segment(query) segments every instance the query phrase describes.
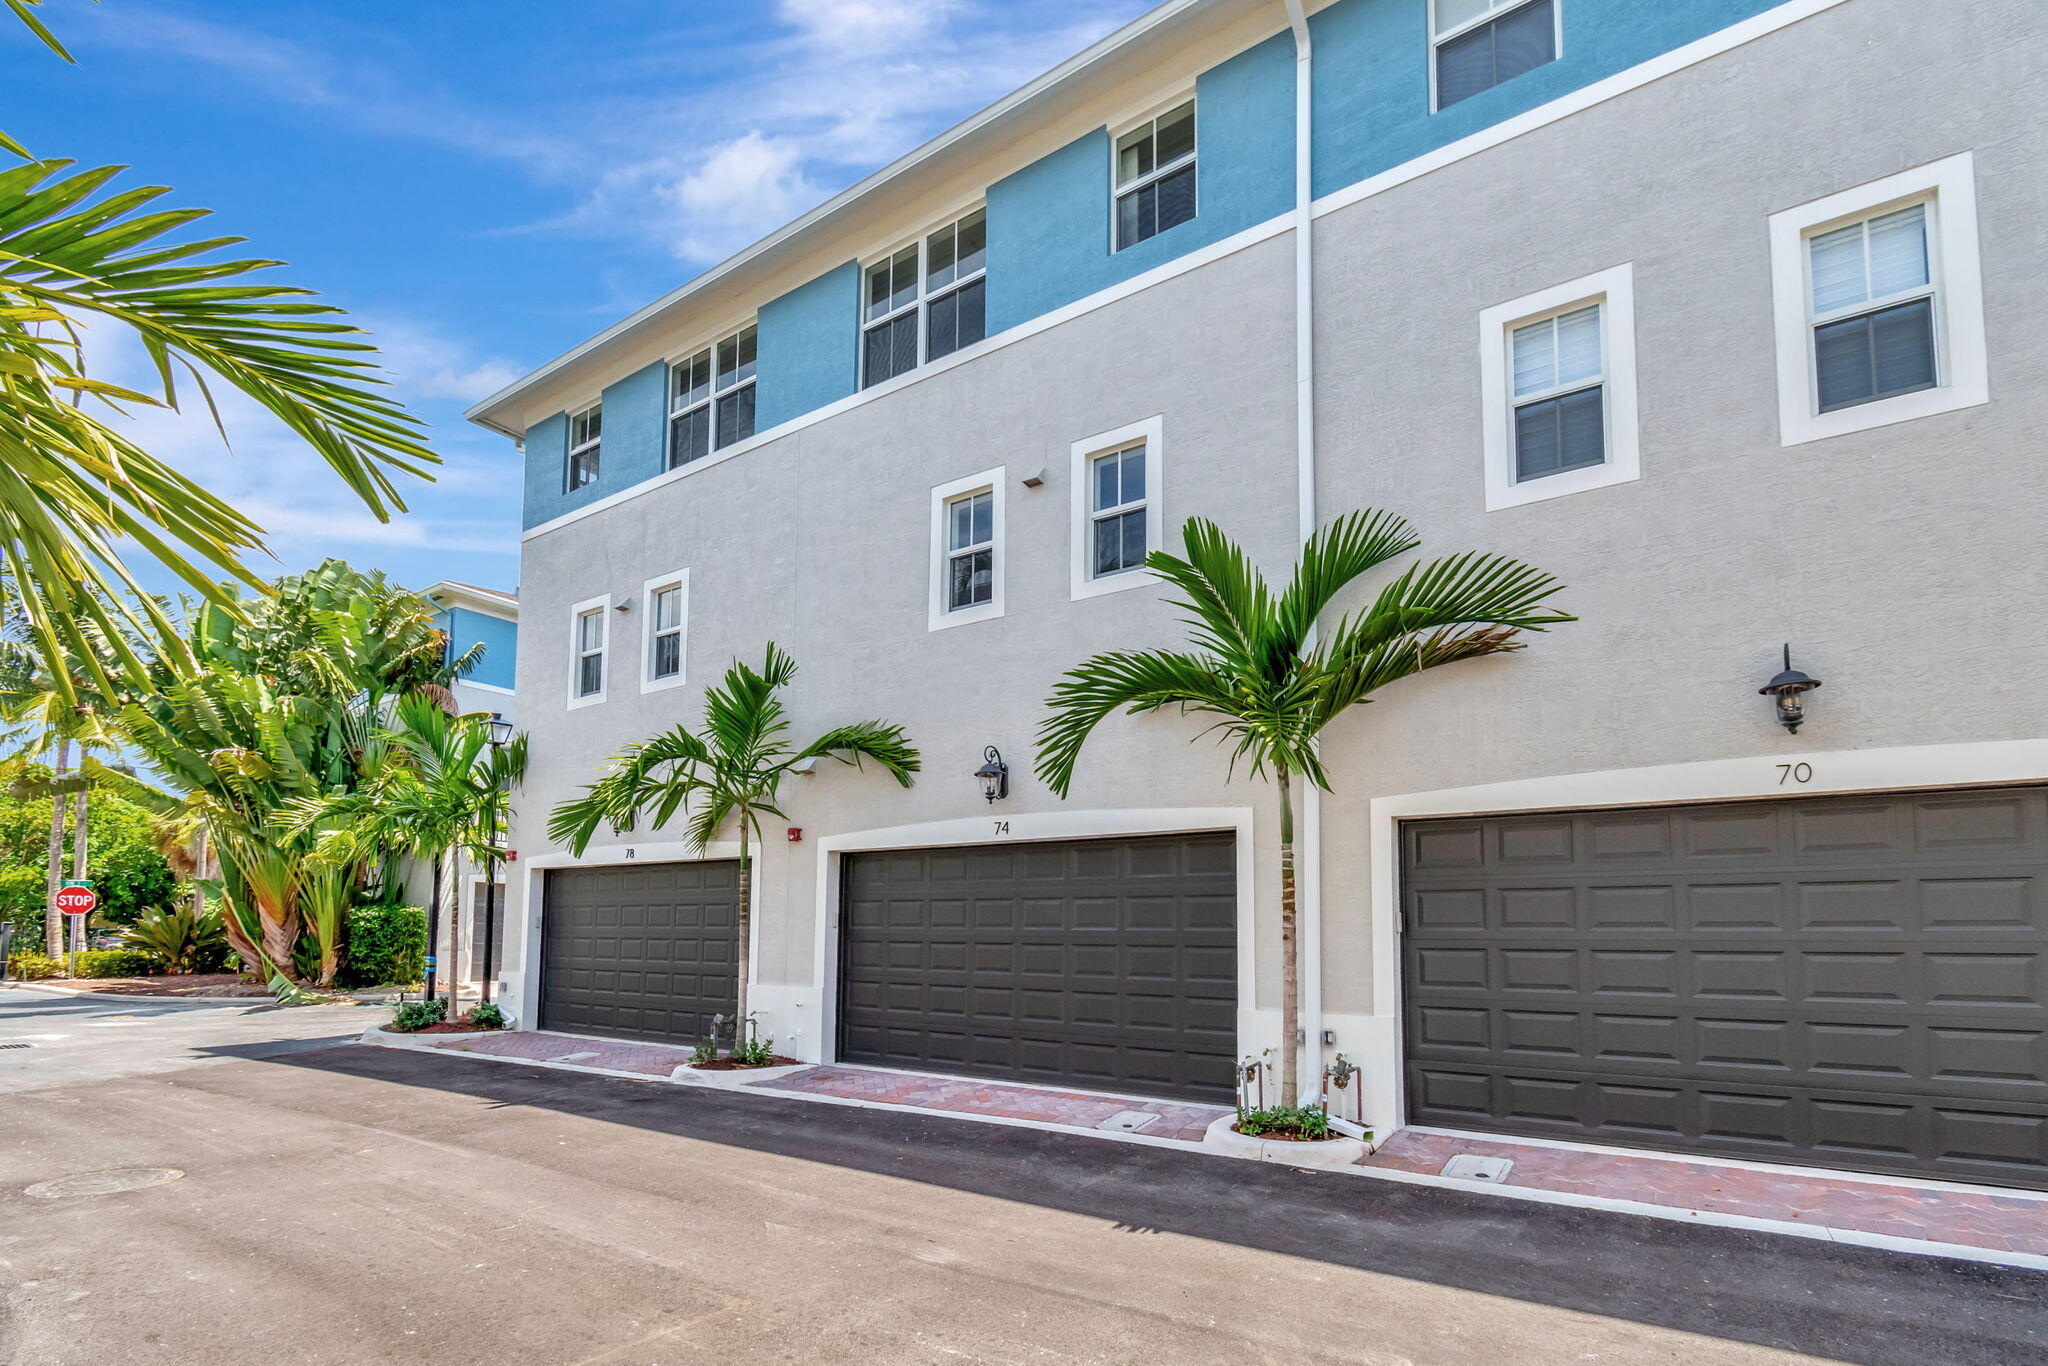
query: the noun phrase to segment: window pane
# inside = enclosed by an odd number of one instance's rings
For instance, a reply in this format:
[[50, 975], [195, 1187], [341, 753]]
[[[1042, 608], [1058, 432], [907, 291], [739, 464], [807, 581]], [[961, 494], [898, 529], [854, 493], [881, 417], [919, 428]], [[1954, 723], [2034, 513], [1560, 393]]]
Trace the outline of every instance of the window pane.
[[958, 345], [964, 347], [983, 340], [986, 335], [986, 280], [978, 280], [958, 290], [955, 296], [959, 310], [959, 326]]
[[948, 611], [992, 602], [992, 551], [982, 550], [951, 558], [949, 569]]
[[1545, 320], [1515, 329], [1512, 338], [1515, 392], [1517, 396], [1544, 391], [1556, 387], [1556, 319]]
[[958, 350], [959, 296], [957, 291], [932, 301], [927, 305], [927, 359], [937, 359]]
[[954, 501], [948, 505], [949, 533], [948, 546], [949, 550], [959, 550], [977, 543], [973, 528], [973, 498], [963, 498]]
[[1525, 405], [1516, 410], [1516, 480], [1521, 481], [1605, 463], [1603, 388], [1597, 387]]
[[597, 694], [602, 689], [602, 667], [603, 663], [601, 655], [588, 655], [578, 660], [578, 695], [587, 697]]
[[1153, 191], [1148, 187], [1121, 197], [1118, 202], [1118, 248], [1123, 249], [1152, 235], [1155, 229], [1152, 213]]
[[1161, 232], [1192, 220], [1196, 215], [1196, 167], [1191, 164], [1182, 170], [1164, 178], [1157, 183], [1157, 231]]
[[756, 329], [750, 327], [718, 346], [718, 388], [724, 390], [753, 376], [756, 362], [757, 342]]
[[675, 363], [671, 373], [671, 407], [686, 407], [702, 400], [709, 392], [711, 362], [711, 352], [706, 350], [688, 360]]
[[1160, 118], [1156, 137], [1157, 163], [1163, 167], [1195, 150], [1195, 107], [1191, 102]]
[[1820, 411], [1826, 412], [1867, 402], [1875, 397], [1869, 315], [1864, 315], [1819, 327], [1815, 330], [1816, 374]]
[[674, 629], [680, 625], [680, 614], [681, 592], [677, 586], [658, 590], [653, 597], [653, 626], [655, 631], [660, 632]]
[[957, 260], [958, 275], [965, 276], [984, 268], [986, 261], [986, 211], [977, 211], [959, 223], [958, 229]]
[[738, 390], [721, 396], [717, 402], [717, 445], [721, 449], [752, 437], [755, 431], [756, 387], [750, 384]]
[[1496, 83], [1494, 73], [1494, 26], [1489, 24], [1473, 30], [1436, 48], [1436, 65], [1438, 108], [1447, 108], [1486, 90]]
[[928, 290], [950, 284], [956, 277], [956, 230], [950, 226], [928, 237], [926, 248], [926, 284]]
[[577, 640], [579, 653], [585, 653], [598, 649], [602, 640], [603, 619], [601, 611], [594, 611], [580, 615], [577, 621]]
[[893, 290], [890, 300], [890, 309], [904, 308], [916, 299], [918, 292], [918, 248], [914, 245], [905, 248], [894, 257], [891, 263]]
[[655, 637], [651, 674], [657, 679], [674, 677], [680, 673], [682, 637], [680, 631]]
[[1117, 506], [1121, 502], [1118, 458], [1114, 454], [1098, 458], [1094, 463], [1094, 510], [1101, 511]]
[[711, 414], [708, 406], [698, 408], [670, 420], [670, 468], [699, 459], [709, 453], [710, 420]]
[[913, 312], [869, 330], [865, 338], [864, 383], [870, 387], [913, 369], [916, 362], [917, 315]]
[[969, 501], [972, 519], [971, 523], [972, 545], [993, 542], [993, 493], [981, 493], [973, 496]]
[[1863, 302], [1869, 297], [1865, 272], [1864, 225], [1860, 223], [1813, 238], [1809, 245], [1814, 313], [1824, 314]]
[[1154, 168], [1152, 132], [1150, 124], [1123, 136], [1118, 143], [1118, 183], [1123, 184], [1149, 172]]
[[567, 487], [571, 492], [595, 483], [599, 475], [599, 446], [590, 446], [570, 456], [567, 478]]
[[1141, 509], [1097, 520], [1094, 525], [1095, 540], [1093, 574], [1098, 577], [1125, 571], [1141, 564], [1145, 554], [1145, 512]]
[[1552, 0], [1539, 0], [1518, 10], [1505, 14], [1492, 25], [1495, 31], [1495, 60], [1494, 83], [1504, 82], [1550, 62], [1555, 58], [1555, 23]]
[[1141, 508], [1125, 514], [1119, 519], [1122, 529], [1124, 562], [1128, 567], [1135, 568], [1142, 565], [1147, 555], [1146, 538], [1147, 511]]
[[864, 335], [863, 360], [863, 386], [871, 386], [882, 382], [892, 377], [889, 367], [890, 355], [889, 337], [890, 325], [884, 325], [867, 331]]
[[1141, 501], [1146, 497], [1145, 476], [1145, 447], [1141, 445], [1123, 452], [1120, 457], [1122, 501], [1127, 503]]
[[1495, 0], [1436, 0], [1435, 11], [1436, 22], [1435, 33], [1440, 34], [1450, 31], [1486, 13]]
[[867, 277], [867, 304], [866, 317], [871, 320], [888, 313], [890, 305], [890, 266], [888, 262], [884, 262], [869, 269]]
[[1601, 308], [1597, 304], [1557, 318], [1558, 384], [1569, 384], [1597, 379], [1602, 373]]
[[1870, 266], [1871, 297], [1881, 298], [1925, 286], [1930, 280], [1926, 237], [1925, 206], [1917, 206], [1870, 221], [1868, 242]]
[[1871, 320], [1877, 397], [1885, 397], [1932, 387], [1936, 381], [1931, 301], [1923, 300], [1878, 312]]

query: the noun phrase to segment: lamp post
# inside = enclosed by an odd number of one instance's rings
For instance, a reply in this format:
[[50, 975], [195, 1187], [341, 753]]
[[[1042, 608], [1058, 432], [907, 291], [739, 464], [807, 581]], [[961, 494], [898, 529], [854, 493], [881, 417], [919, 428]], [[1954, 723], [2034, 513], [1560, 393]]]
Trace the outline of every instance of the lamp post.
[[[491, 1002], [494, 968], [496, 905], [496, 820], [495, 807], [485, 861], [485, 900], [482, 933], [480, 980], [480, 1002]], [[500, 751], [510, 742], [513, 732], [513, 724], [494, 711], [488, 723], [488, 739], [494, 752]]]

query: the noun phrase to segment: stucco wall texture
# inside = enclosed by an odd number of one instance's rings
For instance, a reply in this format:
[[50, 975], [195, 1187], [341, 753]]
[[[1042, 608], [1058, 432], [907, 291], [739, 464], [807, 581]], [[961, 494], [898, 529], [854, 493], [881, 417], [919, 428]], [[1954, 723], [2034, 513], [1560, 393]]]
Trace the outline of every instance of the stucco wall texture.
[[[2038, 6], [2017, 0], [1926, 7], [1908, 0], [1857, 0], [1318, 220], [1320, 510], [1389, 506], [1415, 521], [1429, 554], [1478, 548], [1527, 558], [1568, 582], [1558, 602], [1582, 618], [1509, 657], [1459, 665], [1394, 685], [1328, 736], [1336, 790], [1323, 805], [1324, 1008], [1343, 1015], [1391, 1008], [1371, 999], [1367, 811], [1374, 796], [1700, 760], [2048, 735], [2044, 433], [2048, 431], [2048, 279], [2036, 267], [2048, 245], [2048, 44]], [[1042, 700], [1060, 672], [1096, 650], [1179, 644], [1176, 614], [1155, 586], [1077, 602], [1068, 595], [1069, 443], [1163, 413], [1165, 518], [1215, 517], [1273, 573], [1284, 572], [1295, 540], [1292, 242], [1283, 235], [524, 544], [520, 710], [534, 741], [515, 842], [526, 859], [549, 850], [544, 817], [620, 745], [697, 715], [700, 686], [773, 639], [797, 657], [796, 733], [871, 715], [906, 724], [927, 764], [914, 790], [831, 767], [788, 792], [802, 845], [771, 829], [761, 872], [759, 979], [796, 986], [812, 981], [817, 837], [985, 813], [972, 771], [995, 742], [1013, 766], [1007, 815], [1062, 806], [1027, 772]], [[1993, 401], [1980, 407], [1787, 449], [1777, 434], [1766, 215], [1964, 150], [1976, 155]], [[1634, 269], [1643, 473], [1639, 481], [1490, 514], [1483, 503], [1477, 342], [1480, 309], [1626, 261]], [[1089, 747], [1067, 809], [1255, 807], [1257, 1006], [1278, 1007], [1276, 851], [1271, 793], [1227, 766], [1193, 719], [1113, 720]], [[930, 488], [999, 464], [1008, 470], [1005, 617], [933, 633], [926, 628]], [[613, 682], [604, 705], [565, 711], [570, 604], [601, 595], [632, 600], [652, 574], [691, 569], [688, 688], [640, 694], [637, 615], [614, 614]], [[1785, 642], [1826, 685], [1796, 740], [1774, 726], [1757, 691]], [[1046, 486], [1024, 489], [1018, 476], [1042, 465]]]

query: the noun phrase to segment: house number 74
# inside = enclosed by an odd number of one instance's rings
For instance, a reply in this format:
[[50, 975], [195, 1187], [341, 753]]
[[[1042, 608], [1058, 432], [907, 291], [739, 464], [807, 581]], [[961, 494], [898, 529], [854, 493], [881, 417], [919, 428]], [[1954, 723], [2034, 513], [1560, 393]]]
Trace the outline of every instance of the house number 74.
[[1804, 762], [1775, 765], [1780, 773], [1779, 785], [1798, 784], [1803, 785], [1811, 782], [1814, 775], [1811, 765]]
[[998, 835], [1006, 835], [1010, 833], [1010, 823], [1006, 820], [998, 820], [994, 822], [994, 833]]

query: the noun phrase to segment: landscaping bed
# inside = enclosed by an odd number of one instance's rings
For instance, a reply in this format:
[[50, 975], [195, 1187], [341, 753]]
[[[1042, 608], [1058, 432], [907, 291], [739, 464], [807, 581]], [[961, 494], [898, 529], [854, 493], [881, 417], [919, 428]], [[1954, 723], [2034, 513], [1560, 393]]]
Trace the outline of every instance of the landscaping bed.
[[151, 997], [187, 997], [268, 998], [271, 994], [264, 986], [245, 980], [240, 974], [230, 972], [140, 977], [100, 978], [41, 978], [30, 984], [117, 995]]
[[771, 1053], [766, 1060], [742, 1060], [728, 1057], [687, 1064], [694, 1070], [707, 1071], [732, 1071], [755, 1070], [771, 1067], [799, 1066], [800, 1060]]

